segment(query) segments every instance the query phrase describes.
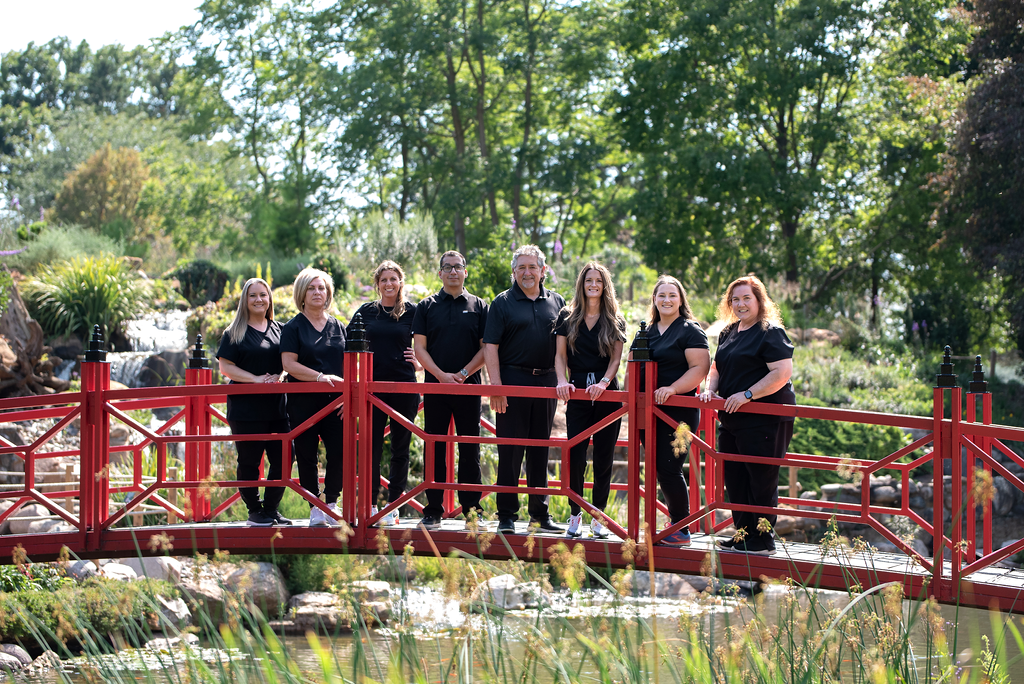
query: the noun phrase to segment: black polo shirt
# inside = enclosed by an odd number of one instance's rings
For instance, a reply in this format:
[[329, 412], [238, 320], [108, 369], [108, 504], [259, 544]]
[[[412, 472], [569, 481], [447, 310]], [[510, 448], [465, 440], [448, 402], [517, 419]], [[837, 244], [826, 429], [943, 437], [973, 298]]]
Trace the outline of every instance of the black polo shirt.
[[[329, 316], [326, 324], [322, 331], [317, 331], [307, 317], [300, 313], [290, 320], [282, 329], [280, 347], [282, 353], [289, 352], [297, 354], [299, 363], [318, 373], [331, 374], [343, 377], [343, 365], [346, 340], [344, 328], [336, 318]], [[300, 382], [289, 375], [288, 382]]]
[[516, 282], [512, 287], [498, 295], [491, 304], [483, 339], [484, 343], [499, 345], [499, 365], [538, 369], [553, 369], [556, 349], [554, 326], [560, 310], [565, 306], [564, 297], [541, 286], [537, 300], [528, 299]]
[[[684, 319], [680, 316], [675, 319], [663, 333], [659, 332], [657, 322], [649, 328], [648, 341], [652, 360], [658, 363], [657, 387], [667, 387], [684, 375], [691, 368], [685, 354], [686, 350], [694, 348], [709, 349], [707, 336], [696, 321]], [[687, 394], [693, 397], [696, 393], [696, 389]], [[641, 376], [641, 387], [645, 377]]]
[[[232, 342], [227, 334], [223, 335], [216, 356], [231, 362], [241, 369], [258, 376], [269, 374], [280, 374], [282, 370], [280, 347], [282, 326], [276, 321], [269, 321], [266, 331], [262, 332], [251, 326], [247, 326], [243, 339], [236, 344]], [[247, 395], [227, 396], [227, 417], [229, 421], [270, 421], [287, 418], [284, 393], [276, 395]], [[233, 380], [228, 384], [235, 384]]]
[[[406, 302], [403, 314], [397, 321], [392, 314], [394, 307], [385, 307], [379, 302], [368, 302], [360, 307], [353, 315], [360, 314], [365, 327], [365, 334], [369, 344], [369, 351], [373, 353], [373, 379], [377, 381], [400, 382], [416, 382], [415, 367], [405, 359], [405, 350], [412, 346], [412, 327], [417, 308], [416, 304]], [[351, 320], [346, 330], [347, 336], [351, 338]]]
[[[426, 350], [440, 369], [447, 373], [454, 373], [464, 368], [479, 351], [487, 321], [489, 306], [482, 298], [464, 291], [455, 298], [442, 289], [437, 293], [418, 302], [411, 333], [426, 336]], [[481, 384], [481, 372], [477, 371], [464, 381], [471, 384]], [[426, 382], [438, 382], [437, 378], [428, 372], [424, 376]]]
[[[784, 329], [773, 324], [764, 329], [760, 324], [743, 331], [738, 331], [738, 323], [734, 323], [721, 332], [715, 358], [715, 366], [719, 376], [718, 394], [724, 398], [749, 389], [769, 373], [768, 364], [793, 357], [794, 348]], [[730, 414], [720, 411], [719, 418], [724, 426], [736, 428], [754, 427], [784, 421], [792, 421], [793, 417], [784, 417], [749, 414]], [[795, 393], [791, 382], [787, 382], [782, 388], [771, 395], [755, 399], [756, 403], [795, 404]]]
[[[566, 339], [567, 365], [570, 374], [589, 373], [595, 373], [598, 381], [602, 378], [608, 367], [610, 360], [608, 356], [602, 355], [600, 347], [600, 326], [604, 324], [604, 320], [600, 319], [592, 328], [588, 329], [584, 321], [580, 322], [577, 336], [574, 345], [570, 345]], [[569, 331], [568, 320], [570, 311], [567, 307], [561, 311], [555, 326], [555, 335], [568, 338]], [[625, 343], [625, 320], [620, 318], [616, 332], [618, 339]]]

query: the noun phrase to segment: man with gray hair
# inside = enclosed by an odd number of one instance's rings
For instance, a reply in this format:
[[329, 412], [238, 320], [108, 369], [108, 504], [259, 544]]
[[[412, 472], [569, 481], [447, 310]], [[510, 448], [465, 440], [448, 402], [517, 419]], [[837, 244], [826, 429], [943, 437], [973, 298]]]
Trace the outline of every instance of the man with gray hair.
[[[556, 347], [553, 324], [566, 301], [558, 294], [543, 287], [545, 263], [544, 254], [535, 245], [524, 245], [515, 251], [512, 258], [512, 286], [496, 297], [490, 307], [483, 339], [486, 364], [491, 385], [519, 385], [554, 388], [557, 384], [554, 363]], [[489, 404], [496, 414], [497, 437], [524, 439], [549, 439], [556, 407], [556, 398], [539, 398], [492, 396]], [[527, 486], [532, 487], [547, 487], [548, 446], [498, 445], [497, 485], [517, 486], [525, 454]], [[496, 494], [499, 533], [514, 533], [519, 508], [518, 496], [514, 493]], [[563, 532], [563, 528], [554, 523], [548, 512], [548, 497], [530, 494], [528, 506], [531, 522], [546, 531]]]

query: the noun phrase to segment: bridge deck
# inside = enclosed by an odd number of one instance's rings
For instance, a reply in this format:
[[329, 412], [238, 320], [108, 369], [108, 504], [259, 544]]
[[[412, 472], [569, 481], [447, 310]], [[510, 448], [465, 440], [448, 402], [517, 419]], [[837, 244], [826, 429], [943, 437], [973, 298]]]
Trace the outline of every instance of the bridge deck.
[[[490, 560], [546, 560], [559, 544], [584, 546], [587, 563], [594, 567], [626, 568], [635, 557], [637, 566], [646, 569], [652, 566], [644, 549], [633, 549], [613, 534], [604, 539], [592, 538], [586, 525], [583, 537], [571, 538], [556, 533], [530, 532], [527, 522], [516, 522], [516, 534], [496, 535], [496, 521], [484, 521], [474, 533], [460, 520], [446, 519], [439, 529], [428, 532], [418, 527], [418, 518], [403, 518], [396, 526], [369, 528], [361, 540], [357, 533], [343, 544], [338, 528], [308, 527], [308, 520], [296, 520], [294, 526], [259, 528], [248, 527], [242, 522], [194, 523], [118, 528], [103, 532], [101, 549], [78, 554], [84, 558], [121, 558], [156, 555], [188, 555], [219, 550], [235, 553], [336, 553], [346, 549], [350, 553], [375, 554], [392, 552], [400, 556], [411, 543], [414, 555], [450, 555], [453, 551]], [[931, 573], [912, 558], [902, 554], [876, 551], [855, 551], [847, 547], [822, 552], [822, 547], [814, 543], [777, 542], [778, 553], [771, 557], [715, 549], [715, 535], [695, 533], [690, 547], [654, 546], [654, 570], [695, 575], [711, 573], [725, 579], [761, 581], [791, 579], [806, 586], [843, 591], [856, 586], [867, 588], [885, 582], [899, 582], [907, 595], [924, 596]], [[1024, 570], [990, 565], [963, 579], [960, 604], [986, 608], [996, 603], [1004, 611], [1024, 608]], [[0, 555], [9, 556], [21, 540], [33, 539], [33, 561], [57, 559], [62, 546], [73, 543], [77, 533], [59, 533], [48, 535], [8, 535], [0, 538]], [[948, 577], [953, 567], [946, 561], [943, 574]], [[163, 549], [154, 541], [164, 534]]]

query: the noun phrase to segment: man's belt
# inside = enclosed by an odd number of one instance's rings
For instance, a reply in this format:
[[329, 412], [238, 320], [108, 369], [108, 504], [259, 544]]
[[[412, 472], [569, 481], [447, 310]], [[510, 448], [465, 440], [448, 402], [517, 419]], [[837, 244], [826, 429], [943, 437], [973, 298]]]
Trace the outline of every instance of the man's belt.
[[538, 376], [556, 372], [554, 368], [535, 368], [512, 365], [506, 365], [507, 368]]

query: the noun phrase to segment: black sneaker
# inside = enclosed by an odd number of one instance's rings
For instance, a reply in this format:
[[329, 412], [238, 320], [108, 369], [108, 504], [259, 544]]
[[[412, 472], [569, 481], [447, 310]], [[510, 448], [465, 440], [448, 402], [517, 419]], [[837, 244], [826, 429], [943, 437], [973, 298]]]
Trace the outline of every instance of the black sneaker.
[[515, 533], [515, 527], [514, 520], [509, 517], [501, 517], [498, 522], [497, 531], [498, 533], [507, 534], [511, 534]]
[[558, 524], [549, 516], [543, 519], [530, 519], [530, 525], [531, 527], [535, 526], [543, 531], [551, 532], [555, 532], [560, 534], [565, 532], [566, 528]]
[[733, 551], [755, 555], [770, 556], [775, 555], [776, 551], [773, 540], [764, 540], [755, 538], [745, 540], [736, 544], [731, 550]]
[[740, 543], [735, 537], [731, 537], [727, 539], [720, 539], [716, 540], [716, 544], [718, 548], [726, 550], [732, 550], [736, 545]]
[[420, 520], [419, 525], [428, 530], [435, 530], [441, 527], [441, 520], [439, 516], [429, 514], [426, 515]]
[[246, 522], [246, 525], [250, 527], [266, 527], [273, 526], [276, 522], [274, 518], [268, 515], [263, 510], [257, 510], [250, 513]]
[[265, 510], [265, 514], [274, 520], [274, 524], [278, 525], [287, 526], [293, 525], [293, 521], [283, 516], [279, 510], [275, 509], [271, 511]]

